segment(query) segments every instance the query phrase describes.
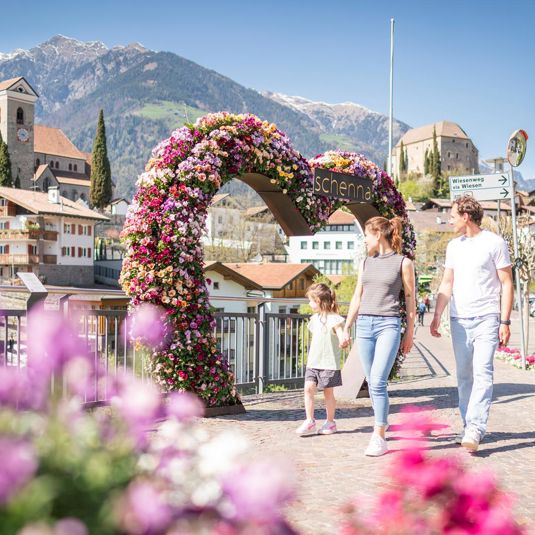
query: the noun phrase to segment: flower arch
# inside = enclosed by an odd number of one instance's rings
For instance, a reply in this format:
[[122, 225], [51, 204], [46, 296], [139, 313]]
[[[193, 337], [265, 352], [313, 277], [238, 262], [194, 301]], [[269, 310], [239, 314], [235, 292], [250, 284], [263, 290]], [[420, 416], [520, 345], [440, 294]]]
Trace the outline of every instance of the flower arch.
[[[414, 258], [415, 241], [412, 227], [408, 221], [404, 201], [388, 175], [365, 157], [354, 153], [331, 151], [316, 157], [309, 162], [294, 149], [286, 135], [273, 125], [254, 116], [217, 113], [200, 118], [195, 124], [177, 129], [154, 149], [145, 171], [137, 180], [138, 189], [128, 213], [122, 235], [127, 251], [119, 281], [134, 307], [147, 302], [164, 307], [172, 334], [170, 340], [156, 348], [149, 363], [156, 380], [164, 390], [188, 390], [197, 394], [210, 406], [232, 404], [238, 402], [229, 365], [218, 351], [213, 331], [215, 324], [210, 310], [208, 293], [203, 271], [203, 255], [201, 240], [211, 199], [220, 187], [236, 176], [258, 189], [287, 233], [313, 233], [325, 224], [330, 214], [345, 202], [313, 194], [313, 168], [319, 167], [370, 178], [372, 185], [373, 198], [372, 205], [376, 212], [387, 217], [398, 215], [406, 220], [404, 231], [404, 253]], [[362, 220], [358, 204], [347, 205]], [[283, 203], [285, 216], [276, 207]]]

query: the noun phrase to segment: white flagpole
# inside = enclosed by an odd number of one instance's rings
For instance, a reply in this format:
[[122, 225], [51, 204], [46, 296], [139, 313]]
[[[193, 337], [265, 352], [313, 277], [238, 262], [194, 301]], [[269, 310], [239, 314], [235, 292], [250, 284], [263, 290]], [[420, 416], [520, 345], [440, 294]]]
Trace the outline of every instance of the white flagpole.
[[393, 171], [392, 166], [392, 155], [393, 133], [393, 78], [394, 56], [394, 18], [390, 18], [390, 93], [389, 116], [389, 123], [388, 162], [388, 173], [391, 178]]

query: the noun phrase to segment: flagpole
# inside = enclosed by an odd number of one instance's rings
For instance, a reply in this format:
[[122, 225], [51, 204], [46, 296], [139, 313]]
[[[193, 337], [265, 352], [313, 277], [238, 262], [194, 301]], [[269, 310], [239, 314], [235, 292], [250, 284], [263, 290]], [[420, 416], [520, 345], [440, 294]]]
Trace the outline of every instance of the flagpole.
[[390, 93], [389, 116], [389, 128], [388, 151], [388, 173], [391, 178], [393, 173], [392, 164], [392, 155], [393, 133], [393, 78], [394, 56], [394, 18], [390, 18]]

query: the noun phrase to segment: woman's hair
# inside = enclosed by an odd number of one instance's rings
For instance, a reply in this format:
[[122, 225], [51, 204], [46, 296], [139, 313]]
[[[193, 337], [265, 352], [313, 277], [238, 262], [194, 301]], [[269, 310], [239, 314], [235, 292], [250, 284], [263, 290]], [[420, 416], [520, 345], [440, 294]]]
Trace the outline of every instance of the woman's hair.
[[474, 197], [467, 195], [454, 199], [453, 204], [457, 206], [457, 210], [460, 215], [465, 214], [465, 213], [469, 215], [471, 221], [480, 227], [484, 213], [481, 205]]
[[320, 310], [327, 313], [331, 312], [338, 313], [338, 308], [335, 291], [330, 288], [324, 283], [315, 283], [308, 288], [305, 295], [309, 298], [315, 300], [319, 303]]
[[395, 217], [390, 220], [384, 217], [377, 216], [366, 221], [365, 228], [375, 232], [379, 232], [384, 237], [395, 252], [401, 253], [402, 249], [402, 219], [399, 217]]

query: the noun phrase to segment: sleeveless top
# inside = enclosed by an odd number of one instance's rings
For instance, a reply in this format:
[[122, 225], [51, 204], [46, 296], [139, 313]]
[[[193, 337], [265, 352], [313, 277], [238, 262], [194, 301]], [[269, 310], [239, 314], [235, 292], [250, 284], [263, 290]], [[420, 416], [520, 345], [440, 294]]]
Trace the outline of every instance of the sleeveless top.
[[364, 261], [362, 277], [362, 291], [360, 304], [358, 314], [363, 315], [386, 316], [400, 316], [400, 295], [402, 288], [402, 264], [404, 256], [394, 252], [383, 255], [378, 255], [371, 257], [366, 257]]

